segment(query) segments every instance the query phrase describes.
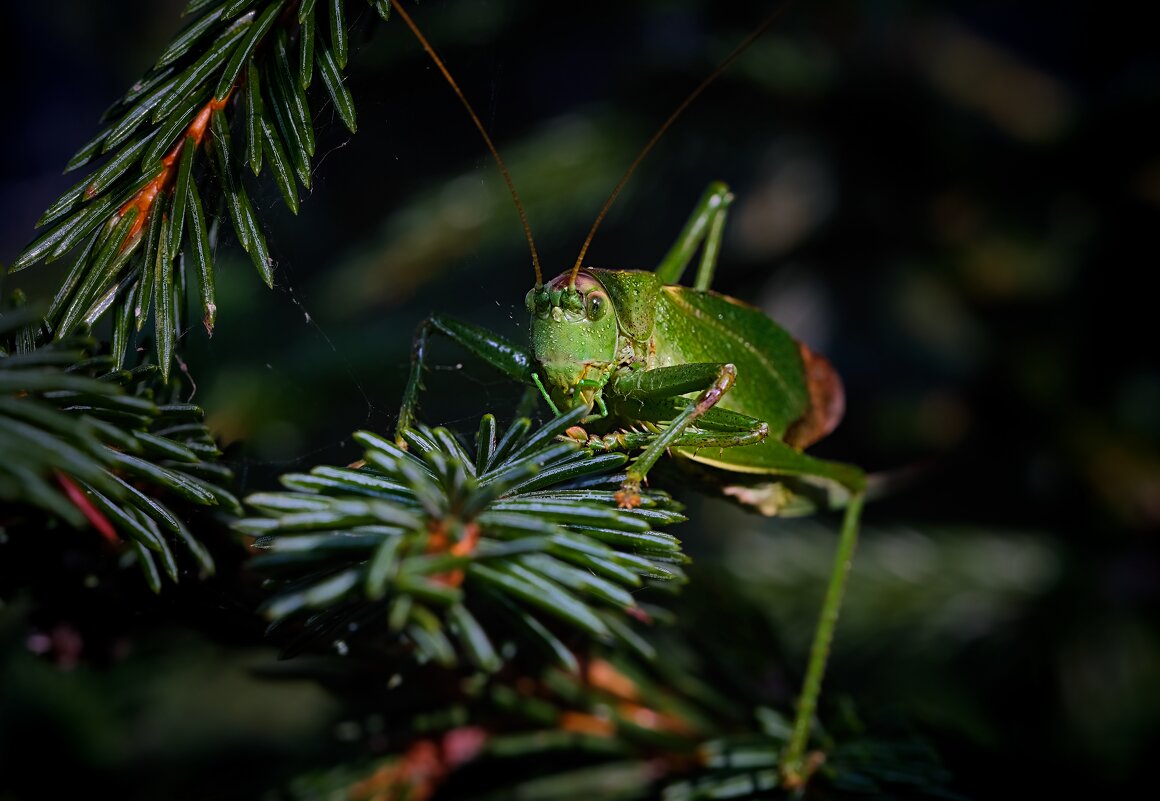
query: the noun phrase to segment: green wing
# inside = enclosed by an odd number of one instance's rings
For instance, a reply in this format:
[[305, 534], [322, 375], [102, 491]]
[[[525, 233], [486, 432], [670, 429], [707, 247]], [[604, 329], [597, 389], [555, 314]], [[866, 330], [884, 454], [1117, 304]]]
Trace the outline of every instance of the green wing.
[[818, 459], [798, 451], [783, 442], [773, 439], [772, 435], [761, 443], [732, 448], [695, 450], [684, 448], [677, 449], [680, 454], [708, 466], [728, 471], [758, 475], [817, 477], [834, 481], [851, 491], [858, 491], [864, 486], [864, 475], [860, 469], [852, 465]]
[[703, 465], [732, 473], [824, 479], [855, 492], [864, 485], [863, 473], [854, 466], [817, 459], [800, 452], [783, 441], [787, 429], [807, 411], [810, 402], [799, 344], [760, 310], [720, 294], [677, 286], [665, 286], [659, 300], [654, 335], [657, 367], [696, 362], [734, 363], [738, 371], [737, 382], [717, 407], [767, 422], [770, 432], [766, 440], [758, 444], [717, 449], [676, 449], [680, 454]]
[[678, 286], [665, 286], [659, 298], [654, 333], [656, 367], [698, 362], [731, 363], [738, 368], [737, 382], [719, 406], [767, 422], [771, 439], [781, 440], [789, 426], [800, 418], [808, 408], [809, 401], [802, 361], [797, 342], [784, 330], [758, 309], [717, 293]]

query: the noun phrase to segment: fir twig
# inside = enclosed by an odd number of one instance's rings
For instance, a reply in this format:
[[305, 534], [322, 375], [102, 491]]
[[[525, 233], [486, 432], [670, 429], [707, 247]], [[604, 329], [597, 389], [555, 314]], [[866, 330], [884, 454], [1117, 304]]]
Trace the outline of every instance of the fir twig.
[[233, 513], [241, 510], [235, 497], [222, 485], [230, 483], [231, 473], [217, 462], [220, 452], [202, 422], [202, 410], [189, 404], [163, 402], [155, 397], [157, 369], [147, 366], [128, 371], [115, 368], [113, 357], [96, 354], [94, 341], [82, 332], [45, 344], [36, 343], [36, 314], [26, 307], [0, 312], [0, 498], [7, 502], [0, 524], [19, 532], [25, 509], [39, 509], [78, 529], [90, 524], [115, 548], [131, 542], [151, 588], [159, 592], [161, 572], [178, 581], [177, 543], [193, 557], [203, 575], [214, 572], [212, 555], [172, 508], [173, 502], [223, 508]]
[[[273, 0], [264, 3], [223, 0], [193, 0], [184, 11], [189, 21], [146, 74], [104, 116], [102, 129], [68, 163], [66, 172], [103, 162], [49, 207], [37, 223], [40, 234], [11, 265], [13, 272], [75, 252], [75, 264], [45, 318], [52, 335], [61, 340], [99, 319], [110, 307], [130, 308], [138, 332], [152, 315], [162, 380], [167, 380], [181, 316], [180, 286], [186, 281], [198, 287], [204, 326], [212, 334], [217, 312], [212, 250], [223, 203], [236, 236], [267, 285], [274, 285], [274, 263], [241, 173], [245, 163], [258, 175], [267, 164], [291, 212], [299, 211], [294, 178], [308, 188], [315, 145], [314, 121], [306, 92], [316, 71], [344, 126], [356, 131], [355, 107], [342, 79], [349, 50], [349, 17], [341, 0], [322, 11], [312, 2]], [[128, 342], [117, 339], [116, 367], [122, 366]], [[245, 131], [236, 146], [229, 143], [232, 128]], [[385, 19], [390, 5], [374, 2]], [[205, 147], [212, 145], [216, 158], [204, 158]]]
[[273, 596], [264, 609], [271, 620], [302, 619], [306, 638], [334, 638], [334, 631], [377, 637], [400, 638], [419, 658], [452, 667], [466, 657], [468, 663], [488, 672], [500, 667], [501, 644], [511, 639], [544, 652], [574, 671], [576, 659], [555, 633], [562, 627], [594, 638], [646, 649], [623, 618], [646, 616], [633, 593], [647, 581], [682, 579], [684, 558], [676, 538], [653, 529], [685, 519], [666, 494], [648, 493], [640, 509], [618, 510], [613, 490], [623, 476], [611, 475], [626, 463], [623, 454], [591, 455], [574, 443], [556, 439], [577, 417], [581, 409], [529, 434], [528, 420], [518, 420], [504, 436], [496, 438], [494, 418], [484, 417], [473, 456], [447, 430], [419, 428], [405, 434], [411, 450], [405, 452], [387, 438], [365, 432], [354, 435], [366, 450], [363, 467], [318, 467], [310, 473], [283, 476], [287, 492], [254, 494], [245, 501], [264, 515], [238, 522], [237, 529], [256, 538], [254, 547], [264, 552], [253, 565], [270, 573]]

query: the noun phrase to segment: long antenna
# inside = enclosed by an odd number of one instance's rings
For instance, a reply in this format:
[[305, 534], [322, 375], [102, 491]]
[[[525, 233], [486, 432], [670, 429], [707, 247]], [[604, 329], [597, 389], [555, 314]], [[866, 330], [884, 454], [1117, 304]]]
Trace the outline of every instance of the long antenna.
[[586, 237], [571, 272], [569, 287], [574, 287], [577, 276], [587, 251], [598, 229], [612, 205], [636, 169], [668, 129], [704, 90], [718, 77], [793, 4], [793, 0], [787, 0], [768, 16], [728, 54], [725, 58], [684, 100], [660, 127], [640, 152], [620, 179], [601, 209]]
[[402, 18], [449, 84], [467, 111], [479, 131], [498, 166], [515, 204], [530, 250], [536, 278], [536, 288], [542, 287], [543, 281], [540, 261], [526, 213], [510, 175], [503, 160], [478, 116], [443, 62], [411, 17], [397, 0], [392, 3], [394, 9]]

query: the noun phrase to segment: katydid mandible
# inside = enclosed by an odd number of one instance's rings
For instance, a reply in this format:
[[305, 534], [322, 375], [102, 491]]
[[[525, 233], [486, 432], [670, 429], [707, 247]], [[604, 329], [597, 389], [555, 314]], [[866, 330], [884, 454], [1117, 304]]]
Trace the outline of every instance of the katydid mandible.
[[[773, 22], [776, 12], [735, 49], [666, 121], [626, 172], [601, 210], [573, 267], [545, 283], [526, 216], [510, 176], [487, 131], [443, 63], [403, 7], [394, 6], [463, 103], [498, 164], [514, 200], [530, 246], [536, 281], [524, 300], [531, 319], [530, 349], [478, 326], [436, 314], [423, 321], [415, 336], [411, 370], [398, 419], [397, 436], [414, 423], [429, 336], [442, 334], [509, 377], [535, 389], [556, 416], [582, 406], [588, 413], [570, 434], [594, 450], [636, 451], [616, 498], [622, 507], [636, 507], [649, 471], [666, 452], [692, 463], [729, 496], [765, 514], [799, 513], [820, 497], [845, 509], [835, 567], [829, 583], [781, 773], [787, 785], [802, 784], [810, 770], [805, 748], [857, 535], [865, 485], [864, 473], [855, 466], [813, 458], [801, 451], [832, 431], [844, 413], [842, 383], [828, 361], [798, 342], [759, 309], [710, 290], [732, 195], [723, 183], [711, 183], [675, 242], [654, 271], [585, 268], [582, 261], [599, 223], [637, 165], [684, 108]], [[700, 256], [691, 287], [680, 283], [699, 251]]]

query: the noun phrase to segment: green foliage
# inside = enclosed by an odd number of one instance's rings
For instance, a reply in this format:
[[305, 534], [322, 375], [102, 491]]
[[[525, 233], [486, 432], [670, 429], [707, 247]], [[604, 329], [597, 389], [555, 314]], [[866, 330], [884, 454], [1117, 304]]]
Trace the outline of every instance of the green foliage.
[[28, 306], [0, 312], [0, 498], [7, 502], [0, 524], [18, 535], [36, 536], [40, 512], [78, 529], [91, 524], [118, 546], [123, 539], [131, 545], [153, 591], [160, 591], [162, 571], [175, 582], [180, 574], [174, 546], [177, 542], [193, 557], [203, 575], [215, 571], [212, 556], [174, 510], [186, 505], [217, 507], [240, 513], [238, 501], [223, 485], [231, 481], [230, 471], [218, 462], [219, 450], [201, 420], [203, 411], [192, 404], [162, 400], [156, 366], [146, 365], [130, 370], [118, 369], [112, 356], [99, 353], [93, 339], [82, 331], [47, 343], [38, 342], [37, 315]]
[[[66, 172], [104, 161], [51, 205], [37, 223], [42, 232], [12, 264], [12, 272], [75, 253], [75, 262], [44, 318], [54, 337], [62, 339], [95, 322], [112, 308], [119, 334], [113, 354], [117, 369], [123, 365], [131, 326], [139, 333], [153, 317], [156, 351], [163, 379], [168, 380], [175, 339], [183, 328], [186, 286], [196, 286], [205, 328], [212, 334], [217, 312], [212, 250], [224, 215], [267, 286], [274, 285], [274, 265], [241, 172], [247, 164], [258, 177], [266, 164], [292, 213], [299, 211], [296, 182], [309, 189], [316, 136], [307, 92], [316, 69], [340, 119], [352, 133], [357, 129], [353, 99], [342, 81], [350, 46], [345, 0], [337, 0], [318, 10], [315, 3], [280, 0], [264, 3], [193, 0], [184, 13], [190, 20], [140, 81], [105, 112], [102, 130], [69, 161]], [[389, 4], [373, 2], [381, 17], [387, 17]], [[200, 158], [201, 145], [213, 150], [213, 158]], [[240, 135], [231, 143], [231, 128]]]
[[[699, 676], [712, 661], [730, 665], [754, 643], [730, 637], [692, 660], [698, 644], [663, 626], [639, 631], [625, 619], [672, 620], [665, 608], [642, 608], [633, 594], [647, 581], [684, 579], [679, 542], [652, 528], [685, 520], [667, 494], [646, 491], [639, 509], [617, 509], [613, 491], [623, 478], [624, 454], [594, 454], [562, 435], [586, 413], [579, 408], [535, 430], [521, 417], [500, 436], [493, 416], [484, 416], [472, 450], [445, 428], [406, 431], [406, 447], [365, 431], [354, 436], [366, 450], [359, 464], [282, 476], [287, 491], [252, 494], [245, 502], [262, 513], [235, 524], [261, 553], [250, 563], [266, 580], [271, 631], [293, 649], [331, 650], [339, 658], [287, 670], [340, 688], [363, 720], [406, 721], [389, 729], [390, 756], [372, 758], [360, 749], [330, 768], [305, 772], [286, 785], [282, 797], [297, 799], [445, 797], [561, 801], [578, 797], [692, 799], [789, 797], [780, 768], [790, 737], [790, 723], [741, 687], [721, 688]], [[817, 727], [810, 747], [822, 749], [808, 760], [818, 797], [851, 793], [919, 799], [949, 797], [947, 773], [919, 739], [870, 737], [846, 709], [833, 733]], [[384, 693], [381, 682], [363, 682], [384, 672], [394, 675], [406, 690]]]
[[302, 616], [302, 638], [347, 640], [347, 635], [400, 638], [418, 658], [452, 667], [465, 655], [469, 663], [490, 673], [502, 665], [501, 653], [520, 642], [577, 671], [576, 658], [551, 627], [570, 629], [592, 638], [652, 653], [625, 620], [625, 615], [646, 616], [632, 593], [651, 580], [682, 580], [684, 556], [676, 538], [652, 529], [684, 520], [677, 505], [662, 493], [648, 493], [640, 509], [617, 509], [614, 493], [626, 457], [622, 454], [592, 455], [577, 443], [557, 439], [584, 411], [579, 409], [532, 432], [527, 418], [519, 419], [500, 437], [492, 416], [484, 416], [472, 456], [446, 428], [409, 430], [406, 449], [367, 431], [354, 436], [366, 448], [363, 467], [318, 467], [310, 473], [282, 476], [288, 492], [254, 494], [245, 501], [264, 515], [238, 522], [237, 530], [257, 537], [254, 567], [271, 575], [266, 615], [277, 623]]
[[[290, 651], [321, 647], [343, 654], [328, 677], [360, 711], [369, 708], [389, 722], [390, 733], [330, 771], [303, 776], [294, 797], [424, 797], [446, 782], [446, 798], [752, 798], [777, 796], [789, 726], [764, 705], [789, 706], [785, 696], [743, 697], [736, 685], [683, 664], [692, 640], [646, 631], [625, 618], [661, 620], [672, 614], [640, 604], [640, 588], [664, 580], [681, 584], [685, 559], [677, 539], [653, 528], [683, 520], [679, 507], [661, 493], [648, 493], [640, 510], [616, 510], [612, 495], [624, 456], [591, 454], [558, 436], [576, 419], [566, 417], [534, 433], [524, 420], [500, 436], [487, 416], [472, 450], [443, 428], [408, 431], [406, 449], [366, 431], [355, 436], [365, 450], [364, 464], [282, 476], [286, 492], [261, 492], [247, 499], [257, 515], [236, 525], [260, 554], [250, 563], [270, 591], [261, 610]], [[311, 188], [319, 96], [353, 133], [355, 108], [343, 83], [353, 19], [344, 1], [193, 0], [186, 12], [191, 21], [142, 80], [107, 114], [105, 129], [69, 163], [93, 172], [44, 213], [41, 233], [14, 268], [80, 253], [44, 319], [53, 341], [43, 344], [28, 312], [0, 321], [0, 498], [17, 502], [0, 514], [0, 534], [30, 530], [49, 514], [77, 528], [92, 523], [129, 538], [154, 589], [161, 587], [156, 559], [176, 579], [175, 541], [182, 540], [206, 573], [214, 569], [208, 553], [187, 528], [184, 503], [239, 509], [197, 408], [177, 402], [167, 382], [193, 293], [211, 334], [216, 312], [214, 253], [224, 216], [268, 286], [276, 280], [270, 250], [248, 188], [266, 167], [289, 210], [298, 213], [300, 187]], [[810, 796], [944, 797], [947, 777], [930, 750], [917, 740], [869, 737], [861, 725], [824, 708], [828, 730], [815, 725], [812, 745], [826, 754], [809, 785]], [[475, 236], [447, 235], [448, 216], [469, 227], [482, 225], [463, 205], [508, 207], [508, 196], [458, 191], [432, 194], [459, 213], [399, 215], [420, 257], [474, 246]], [[741, 637], [725, 592], [698, 625], [734, 645], [732, 675], [768, 682], [776, 660], [764, 646]], [[585, 150], [537, 138], [528, 152], [572, 155], [577, 181], [537, 168], [526, 178], [561, 205], [575, 204], [611, 159], [575, 157]], [[368, 664], [377, 686], [409, 669], [407, 691], [380, 709], [377, 696], [345, 686]], [[792, 617], [800, 629], [814, 623], [813, 580], [766, 618]], [[158, 367], [123, 368], [133, 340], [153, 317]], [[388, 257], [391, 293], [414, 279], [416, 261]], [[346, 309], [377, 300], [362, 274], [341, 295]], [[86, 332], [111, 311], [112, 349], [105, 356]], [[730, 589], [762, 576], [749, 549]], [[713, 511], [713, 537], [730, 525]], [[385, 19], [390, 4], [372, 3]], [[309, 673], [309, 660], [289, 669]]]

